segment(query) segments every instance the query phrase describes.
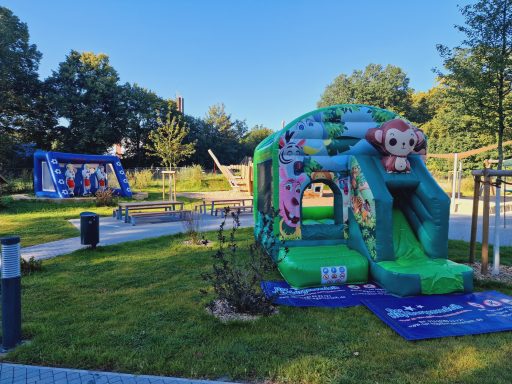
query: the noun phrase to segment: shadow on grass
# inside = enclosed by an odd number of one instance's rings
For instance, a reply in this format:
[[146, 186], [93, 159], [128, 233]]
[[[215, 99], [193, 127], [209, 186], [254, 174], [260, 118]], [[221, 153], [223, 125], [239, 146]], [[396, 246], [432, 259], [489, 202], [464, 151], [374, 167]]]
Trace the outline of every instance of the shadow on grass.
[[[23, 279], [23, 334], [33, 342], [18, 348], [7, 356], [7, 360], [23, 363], [175, 376], [216, 378], [227, 377], [233, 380], [268, 381], [282, 383], [416, 383], [480, 382], [511, 383], [508, 356], [512, 351], [512, 332], [411, 342], [406, 342], [364, 307], [330, 309], [281, 307], [279, 315], [260, 319], [252, 323], [223, 324], [206, 313], [204, 306], [207, 300], [198, 291], [205, 286], [200, 274], [210, 269], [212, 249], [184, 245], [185, 236], [177, 235], [81, 251], [44, 262], [45, 271]], [[248, 245], [252, 240], [252, 228], [239, 231], [241, 258], [248, 257]], [[510, 295], [511, 288], [499, 284], [477, 285], [478, 289], [498, 289]], [[279, 280], [279, 274], [274, 270], [266, 278]], [[206, 237], [214, 242], [217, 233], [209, 232]]]

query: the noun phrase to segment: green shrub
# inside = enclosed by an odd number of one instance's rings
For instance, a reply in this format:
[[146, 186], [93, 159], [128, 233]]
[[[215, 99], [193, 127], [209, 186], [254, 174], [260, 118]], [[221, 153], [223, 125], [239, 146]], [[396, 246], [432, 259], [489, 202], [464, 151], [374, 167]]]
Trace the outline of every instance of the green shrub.
[[33, 257], [31, 257], [28, 261], [22, 258], [21, 257], [20, 263], [21, 261], [21, 271], [23, 276], [31, 275], [32, 274], [36, 272], [42, 271], [42, 262], [41, 260], [37, 260]]
[[[239, 217], [239, 212], [231, 212], [226, 207], [224, 219], [218, 231], [218, 250], [212, 255], [213, 259], [212, 272], [202, 274], [202, 278], [212, 287], [216, 297], [208, 304], [208, 308], [214, 313], [217, 303], [226, 303], [238, 313], [254, 315], [269, 315], [275, 313], [275, 308], [273, 304], [274, 298], [267, 298], [260, 288], [260, 283], [265, 272], [274, 267], [264, 249], [260, 244], [256, 243], [250, 247], [250, 259], [246, 261], [238, 255], [238, 248], [236, 234], [240, 224]], [[228, 218], [232, 218], [233, 226], [228, 235], [225, 234], [225, 226]], [[202, 294], [209, 294], [203, 290]]]
[[96, 197], [96, 205], [97, 207], [110, 206], [116, 206], [117, 204], [117, 199], [114, 195], [113, 190], [109, 188], [108, 188], [103, 191], [98, 190], [95, 195]]
[[19, 176], [14, 178], [8, 179], [8, 184], [2, 187], [2, 194], [28, 193], [33, 191], [33, 187], [32, 170], [24, 169], [19, 175]]
[[151, 184], [153, 180], [153, 171], [150, 169], [142, 169], [144, 170], [139, 170], [127, 172], [128, 179], [130, 184], [134, 189], [139, 190], [143, 190], [148, 188]]
[[201, 166], [199, 165], [191, 165], [193, 166], [189, 166], [181, 168], [178, 172], [177, 176], [179, 180], [191, 180], [200, 182], [202, 180], [203, 176], [203, 170]]

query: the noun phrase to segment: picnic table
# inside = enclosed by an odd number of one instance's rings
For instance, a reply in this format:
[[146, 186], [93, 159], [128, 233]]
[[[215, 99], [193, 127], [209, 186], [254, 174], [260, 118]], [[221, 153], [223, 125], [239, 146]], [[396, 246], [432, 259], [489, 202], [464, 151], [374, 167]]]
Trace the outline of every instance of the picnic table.
[[[124, 212], [124, 220], [126, 223], [130, 222], [130, 211], [152, 210], [157, 209], [164, 209], [162, 210], [154, 212], [148, 212], [144, 215], [147, 216], [153, 215], [153, 216], [169, 214], [179, 211], [183, 211], [184, 203], [179, 201], [150, 201], [146, 202], [119, 202], [118, 207], [112, 214], [119, 220], [123, 220], [123, 210]], [[144, 214], [139, 213], [135, 215], [141, 216]], [[177, 210], [176, 207], [180, 207]]]
[[203, 199], [202, 203], [195, 208], [197, 211], [198, 207], [200, 213], [205, 213], [209, 210], [211, 215], [217, 216], [219, 211], [223, 213], [225, 208], [228, 208], [232, 210], [239, 210], [242, 212], [253, 212], [253, 198], [235, 198], [233, 199]]

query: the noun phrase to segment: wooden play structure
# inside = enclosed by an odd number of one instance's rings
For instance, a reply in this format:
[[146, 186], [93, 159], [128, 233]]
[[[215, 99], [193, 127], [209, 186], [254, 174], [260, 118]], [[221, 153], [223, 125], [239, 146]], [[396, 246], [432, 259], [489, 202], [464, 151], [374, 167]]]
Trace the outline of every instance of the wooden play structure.
[[220, 171], [228, 181], [231, 187], [234, 191], [243, 192], [253, 195], [253, 164], [251, 160], [248, 160], [241, 164], [233, 165], [222, 165], [211, 149], [209, 149], [208, 152], [212, 158], [214, 162], [215, 167], [219, 169]]

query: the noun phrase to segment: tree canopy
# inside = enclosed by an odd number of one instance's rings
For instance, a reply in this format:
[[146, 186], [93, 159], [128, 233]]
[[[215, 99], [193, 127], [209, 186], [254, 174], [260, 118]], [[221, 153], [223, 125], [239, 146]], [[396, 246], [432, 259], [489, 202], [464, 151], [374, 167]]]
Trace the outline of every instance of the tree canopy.
[[510, 93], [512, 85], [512, 0], [481, 0], [475, 3], [465, 6], [460, 9], [466, 23], [455, 27], [465, 35], [461, 45], [451, 49], [443, 45], [438, 45], [438, 49], [444, 61], [446, 72], [438, 72], [448, 87], [448, 91], [456, 98], [462, 99], [467, 110], [467, 114], [479, 120], [480, 129], [489, 130], [495, 134], [498, 145], [499, 170], [503, 159], [503, 150], [502, 145], [504, 136], [510, 129]]
[[127, 130], [127, 103], [123, 96], [122, 88], [118, 85], [119, 79], [117, 71], [110, 65], [108, 56], [104, 54], [95, 54], [91, 52], [78, 52], [73, 50], [46, 81], [48, 87], [50, 103], [56, 111], [61, 122], [67, 123], [62, 126], [62, 145], [64, 149], [69, 148], [82, 153], [104, 153], [112, 144], [120, 142]]
[[226, 112], [224, 103], [211, 105], [204, 119], [206, 124], [210, 125], [212, 129], [213, 140], [210, 144], [210, 148], [217, 153], [222, 153], [222, 161], [229, 164], [233, 164], [239, 162], [244, 155], [240, 143], [244, 136], [248, 130], [247, 125], [243, 120], [233, 119], [231, 115]]
[[28, 27], [8, 9], [0, 6], [0, 134], [2, 138], [0, 145], [0, 166], [8, 164], [16, 158], [16, 147], [26, 142], [33, 132], [41, 127], [41, 121], [52, 124], [52, 119], [46, 120], [48, 116], [42, 100], [41, 86], [37, 72], [40, 60], [42, 56], [35, 45], [30, 43]]
[[387, 109], [406, 115], [410, 112], [412, 103], [411, 95], [413, 91], [409, 86], [409, 79], [406, 74], [401, 68], [391, 65], [384, 67], [379, 64], [369, 64], [362, 70], [354, 70], [351, 75], [341, 74], [335, 78], [333, 82], [326, 87], [318, 103], [319, 108], [331, 105], [348, 103], [355, 104], [365, 104]]
[[172, 108], [168, 108], [168, 111], [164, 120], [157, 118], [158, 127], [154, 130], [150, 131], [146, 148], [151, 155], [159, 157], [166, 167], [176, 167], [183, 161], [191, 156], [195, 151], [195, 142], [187, 143], [183, 143], [189, 132], [186, 122], [182, 121], [181, 116], [171, 113]]
[[125, 156], [130, 159], [130, 163], [138, 167], [143, 166], [148, 163], [147, 149], [149, 134], [159, 127], [159, 119], [164, 118], [169, 111], [169, 104], [174, 110], [174, 103], [165, 100], [157, 95], [153, 92], [137, 85], [125, 84], [122, 89], [124, 104], [126, 115], [126, 130], [122, 143], [126, 149]]
[[[234, 118], [222, 103], [212, 105], [203, 117], [185, 115], [177, 111], [176, 104], [137, 84], [121, 84], [118, 74], [106, 54], [71, 50], [50, 77], [43, 81], [38, 78], [38, 68], [42, 55], [30, 40], [28, 27], [6, 7], [0, 7], [0, 151], [0, 167], [28, 166], [31, 152], [36, 148], [88, 153], [105, 153], [113, 144], [120, 143], [126, 148], [124, 161], [126, 166], [160, 166], [160, 157], [155, 155], [159, 150], [161, 154], [173, 147], [175, 155], [165, 155], [164, 164], [198, 164], [210, 169], [213, 164], [206, 150], [211, 149], [226, 163], [237, 163], [245, 156], [251, 156], [257, 144], [274, 131], [258, 124], [249, 130], [244, 120]], [[480, 0], [460, 8], [465, 24], [456, 27], [464, 36], [456, 47], [437, 46], [445, 67], [437, 71], [438, 81], [430, 90], [416, 93], [409, 85], [409, 78], [402, 68], [392, 65], [370, 64], [349, 74], [340, 74], [325, 89], [318, 102], [319, 107], [343, 103], [369, 104], [397, 112], [424, 130], [429, 138], [429, 153], [460, 152], [498, 142], [499, 150], [464, 160], [471, 167], [481, 167], [481, 160], [490, 156], [512, 155], [511, 148], [502, 148], [502, 141], [512, 139], [512, 0]], [[452, 166], [446, 162], [433, 165], [442, 169]], [[157, 150], [156, 143], [163, 143]]]

